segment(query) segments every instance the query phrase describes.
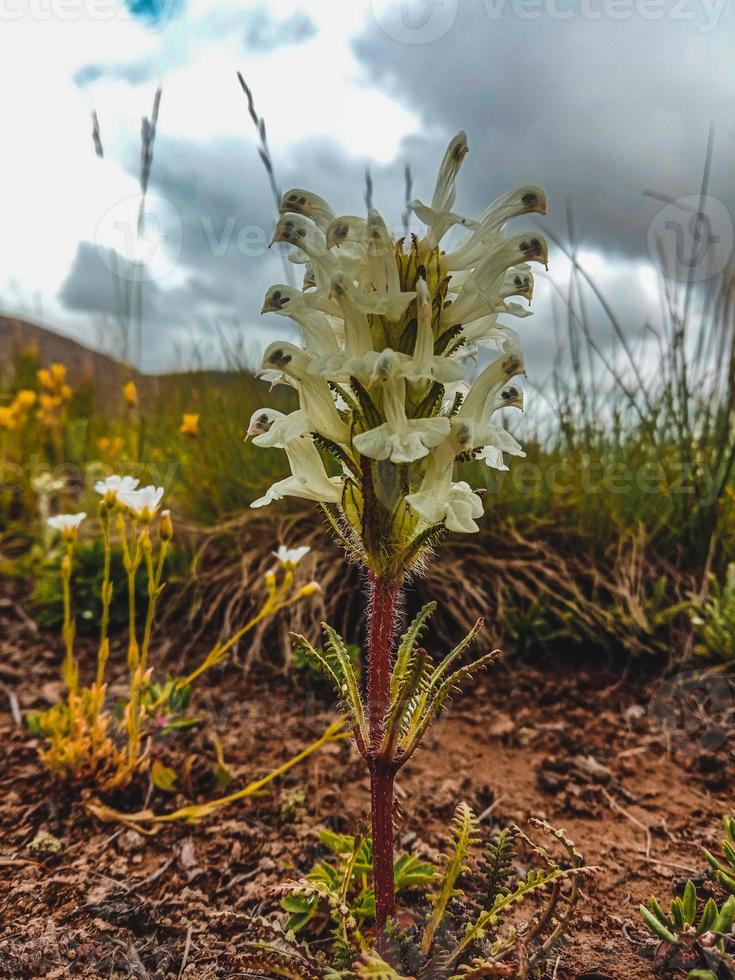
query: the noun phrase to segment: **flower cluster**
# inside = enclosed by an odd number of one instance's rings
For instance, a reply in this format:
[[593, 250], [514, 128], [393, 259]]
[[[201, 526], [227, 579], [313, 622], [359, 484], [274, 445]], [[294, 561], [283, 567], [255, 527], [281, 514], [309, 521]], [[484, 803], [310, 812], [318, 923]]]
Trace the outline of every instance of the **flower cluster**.
[[52, 363], [49, 368], [37, 370], [37, 377], [41, 390], [38, 400], [39, 405], [37, 416], [40, 424], [48, 428], [54, 428], [60, 425], [64, 408], [72, 396], [72, 390], [67, 381], [67, 373], [65, 365], [58, 363]]
[[[296, 388], [301, 408], [288, 415], [266, 408], [254, 412], [248, 431], [257, 445], [284, 449], [293, 475], [273, 485], [254, 508], [289, 495], [320, 502], [347, 548], [376, 574], [403, 575], [440, 531], [474, 532], [483, 509], [480, 497], [467, 483], [453, 479], [456, 459], [480, 458], [493, 468], [505, 469], [503, 454], [524, 455], [517, 441], [492, 419], [498, 408], [523, 405], [522, 392], [510, 382], [525, 370], [517, 332], [498, 320], [499, 314], [527, 317], [529, 310], [511, 297], [531, 297], [534, 283], [530, 262], [547, 263], [547, 242], [535, 232], [505, 236], [506, 221], [529, 212], [546, 213], [546, 198], [541, 188], [526, 185], [497, 198], [476, 221], [454, 213], [455, 181], [468, 148], [464, 132], [452, 139], [442, 162], [430, 206], [415, 200], [410, 209], [427, 228], [423, 237], [394, 239], [379, 213], [371, 209], [366, 217], [336, 215], [324, 199], [299, 188], [285, 193], [273, 241], [292, 245], [291, 261], [305, 266], [303, 291], [279, 284], [268, 290], [262, 310], [290, 317], [301, 330], [303, 348], [287, 342], [272, 343], [263, 354], [263, 378]], [[469, 385], [465, 379], [469, 360], [479, 347], [493, 348], [500, 353]], [[457, 224], [468, 232], [455, 251], [441, 250], [441, 238]], [[325, 453], [337, 464], [326, 468]]]
[[27, 420], [29, 411], [33, 408], [37, 400], [36, 392], [28, 389], [22, 389], [16, 393], [11, 403], [6, 406], [0, 406], [0, 431], [10, 431], [21, 427]]

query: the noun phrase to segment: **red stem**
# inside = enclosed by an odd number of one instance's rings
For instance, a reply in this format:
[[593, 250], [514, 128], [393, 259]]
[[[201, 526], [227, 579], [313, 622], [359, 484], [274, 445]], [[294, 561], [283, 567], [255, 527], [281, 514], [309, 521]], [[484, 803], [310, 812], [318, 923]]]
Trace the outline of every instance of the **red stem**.
[[373, 877], [376, 906], [376, 926], [379, 949], [383, 947], [385, 940], [385, 930], [387, 919], [395, 917], [395, 899], [393, 841], [393, 808], [394, 770], [382, 760], [375, 760], [371, 766], [371, 814], [373, 849]]
[[395, 583], [371, 576], [369, 621], [368, 680], [368, 713], [370, 745], [375, 752], [379, 747], [383, 732], [383, 723], [390, 705], [390, 684], [392, 664], [392, 642], [395, 625], [395, 616], [398, 587]]
[[392, 665], [392, 643], [395, 626], [396, 605], [399, 588], [397, 583], [371, 576], [368, 671], [368, 715], [370, 748], [368, 758], [371, 780], [371, 815], [373, 850], [373, 873], [376, 903], [376, 923], [379, 947], [384, 944], [386, 920], [395, 915], [395, 899], [393, 853], [393, 794], [395, 770], [392, 760], [381, 759], [376, 756], [383, 734], [383, 724], [390, 705], [390, 684]]

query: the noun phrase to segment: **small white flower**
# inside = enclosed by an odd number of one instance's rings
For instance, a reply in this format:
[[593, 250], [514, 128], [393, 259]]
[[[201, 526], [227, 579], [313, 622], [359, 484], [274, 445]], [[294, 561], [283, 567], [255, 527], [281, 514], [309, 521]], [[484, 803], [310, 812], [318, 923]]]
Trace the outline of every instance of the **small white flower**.
[[164, 495], [164, 488], [150, 485], [139, 489], [132, 489], [124, 491], [118, 491], [118, 499], [125, 506], [140, 520], [147, 522], [155, 517]]
[[35, 492], [41, 496], [49, 496], [65, 487], [65, 480], [58, 478], [54, 478], [50, 472], [43, 472], [32, 479], [32, 486]]
[[63, 514], [47, 518], [47, 525], [54, 530], [61, 532], [66, 540], [72, 539], [76, 536], [76, 532], [86, 517], [86, 513], [82, 512], [75, 514]]
[[119, 494], [134, 490], [139, 486], [139, 480], [128, 476], [123, 476], [111, 475], [102, 480], [98, 481], [95, 485], [95, 491], [102, 496], [118, 496]]
[[280, 545], [277, 552], [271, 552], [283, 566], [292, 568], [296, 566], [307, 553], [312, 549], [308, 546], [301, 546], [294, 548], [289, 548], [284, 545]]

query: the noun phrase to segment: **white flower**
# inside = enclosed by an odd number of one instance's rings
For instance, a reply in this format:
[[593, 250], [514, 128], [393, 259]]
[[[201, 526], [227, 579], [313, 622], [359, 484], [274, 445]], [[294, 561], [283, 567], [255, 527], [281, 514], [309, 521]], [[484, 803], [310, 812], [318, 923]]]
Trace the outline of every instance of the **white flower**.
[[75, 514], [63, 514], [47, 518], [47, 525], [54, 530], [61, 532], [66, 540], [73, 540], [79, 527], [86, 517], [86, 513], [82, 512]]
[[[255, 507], [288, 495], [337, 505], [338, 517], [370, 551], [365, 560], [381, 564], [381, 549], [394, 545], [395, 533], [409, 541], [420, 521], [445, 524], [450, 531], [475, 532], [483, 501], [466, 483], [453, 480], [456, 458], [470, 455], [497, 469], [506, 469], [505, 455], [523, 456], [519, 443], [491, 418], [501, 407], [523, 407], [523, 393], [509, 382], [524, 370], [520, 336], [502, 317], [527, 318], [534, 285], [530, 263], [546, 263], [548, 246], [537, 231], [506, 235], [506, 222], [523, 214], [546, 212], [546, 198], [538, 186], [522, 186], [496, 199], [476, 221], [454, 212], [456, 179], [468, 150], [466, 134], [460, 132], [447, 146], [429, 205], [417, 200], [408, 206], [427, 227], [426, 233], [396, 240], [379, 213], [371, 208], [366, 216], [338, 215], [322, 197], [298, 187], [283, 195], [274, 241], [290, 245], [288, 260], [305, 267], [301, 291], [280, 283], [267, 292], [262, 310], [291, 318], [300, 330], [303, 348], [287, 342], [270, 344], [264, 355], [262, 377], [295, 388], [300, 408], [288, 415], [262, 408], [252, 415], [247, 433], [257, 445], [285, 449], [293, 474], [273, 486]], [[370, 497], [390, 485], [392, 494], [403, 494], [415, 513], [399, 529], [389, 529]], [[496, 348], [501, 354], [468, 385], [465, 375], [480, 347]], [[464, 229], [465, 237], [452, 251], [441, 250], [442, 237], [455, 225]], [[329, 477], [319, 450], [328, 451], [342, 468], [342, 477]], [[364, 515], [375, 515], [376, 534], [364, 535]], [[403, 468], [394, 474], [371, 460]], [[342, 497], [346, 480], [351, 492]]]
[[312, 549], [308, 546], [301, 546], [294, 548], [289, 548], [284, 545], [280, 545], [277, 552], [273, 552], [273, 554], [283, 566], [292, 568], [296, 566], [307, 553]]
[[102, 496], [115, 496], [130, 491], [135, 490], [139, 484], [139, 480], [128, 476], [121, 477], [116, 475], [111, 475], [102, 480], [98, 481], [95, 485], [95, 491]]
[[340, 503], [342, 496], [342, 477], [328, 477], [321, 458], [311, 436], [303, 435], [287, 443], [284, 447], [292, 470], [292, 476], [280, 481], [272, 486], [265, 495], [252, 503], [251, 507], [258, 508], [287, 496], [292, 496], [319, 502], [332, 503]]
[[50, 496], [65, 487], [65, 480], [58, 478], [54, 478], [52, 474], [48, 472], [44, 472], [32, 478], [31, 484], [35, 492], [41, 496]]
[[164, 488], [150, 485], [139, 489], [131, 489], [123, 491], [118, 491], [118, 500], [133, 513], [136, 518], [144, 522], [149, 522], [155, 517], [164, 495]]
[[455, 224], [468, 224], [473, 227], [477, 226], [477, 222], [469, 222], [464, 218], [451, 212], [456, 196], [455, 186], [456, 178], [465, 156], [469, 151], [466, 134], [461, 131], [450, 143], [445, 153], [439, 172], [430, 208], [418, 201], [412, 202], [409, 206], [421, 221], [429, 226], [429, 233], [427, 239], [432, 246], [438, 244], [446, 232]]
[[301, 407], [308, 417], [313, 431], [338, 444], [348, 444], [350, 434], [349, 428], [340, 417], [327, 381], [308, 373], [313, 359], [307, 353], [291, 344], [274, 342], [265, 350], [262, 367], [269, 370], [279, 370], [293, 380], [299, 393]]
[[337, 338], [327, 315], [318, 305], [329, 306], [322, 302], [320, 295], [304, 293], [285, 285], [279, 284], [270, 288], [265, 298], [261, 313], [271, 312], [291, 318], [299, 325], [305, 346], [312, 353], [322, 355], [339, 353]]
[[461, 533], [471, 533], [479, 530], [476, 519], [482, 517], [484, 512], [481, 499], [465, 481], [454, 483], [450, 482], [445, 486], [436, 485], [407, 496], [407, 501], [413, 508], [427, 523], [431, 524], [443, 522], [448, 530]]
[[401, 357], [391, 350], [385, 350], [376, 363], [375, 378], [383, 384], [383, 410], [386, 420], [384, 424], [355, 436], [353, 440], [354, 446], [362, 455], [378, 460], [390, 459], [393, 463], [407, 463], [426, 457], [430, 450], [445, 440], [450, 431], [450, 421], [444, 417], [409, 419], [405, 411], [406, 381], [398, 374], [402, 369]]
[[253, 413], [247, 431], [246, 437], [254, 436], [253, 443], [258, 446], [263, 447], [285, 448], [286, 444], [309, 431], [309, 420], [305, 412], [299, 410], [287, 415], [274, 409], [262, 408]]

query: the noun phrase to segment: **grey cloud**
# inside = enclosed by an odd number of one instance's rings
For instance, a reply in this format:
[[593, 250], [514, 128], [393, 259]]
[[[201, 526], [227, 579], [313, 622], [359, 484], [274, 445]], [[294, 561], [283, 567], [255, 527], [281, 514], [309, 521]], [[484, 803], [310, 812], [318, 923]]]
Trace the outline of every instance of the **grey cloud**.
[[[660, 205], [642, 196], [648, 188], [676, 197], [699, 192], [709, 123], [717, 128], [711, 191], [734, 211], [729, 165], [735, 146], [731, 124], [733, 86], [731, 72], [732, 47], [727, 30], [735, 18], [731, 9], [724, 13], [716, 31], [703, 34], [692, 21], [592, 20], [579, 15], [561, 21], [545, 15], [531, 21], [512, 15], [512, 5], [468, 0], [458, 6], [456, 21], [441, 38], [431, 43], [410, 45], [393, 40], [373, 21], [355, 42], [355, 51], [374, 82], [423, 117], [427, 136], [409, 141], [405, 148], [424, 186], [429, 174], [445, 136], [466, 128], [471, 148], [462, 176], [458, 207], [474, 214], [501, 190], [527, 182], [542, 183], [550, 197], [550, 226], [563, 233], [565, 200], [574, 199], [580, 237], [588, 243], [630, 255], [644, 255], [647, 226]], [[400, 27], [401, 6], [396, 4], [394, 26]], [[496, 19], [485, 11], [504, 9]], [[424, 0], [406, 0], [417, 9]]]

